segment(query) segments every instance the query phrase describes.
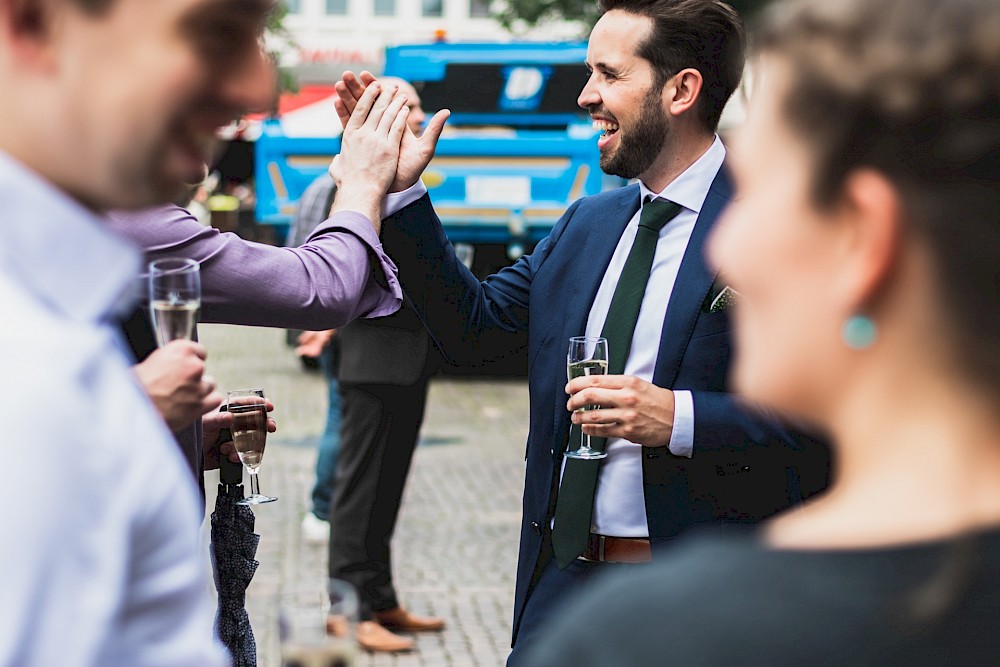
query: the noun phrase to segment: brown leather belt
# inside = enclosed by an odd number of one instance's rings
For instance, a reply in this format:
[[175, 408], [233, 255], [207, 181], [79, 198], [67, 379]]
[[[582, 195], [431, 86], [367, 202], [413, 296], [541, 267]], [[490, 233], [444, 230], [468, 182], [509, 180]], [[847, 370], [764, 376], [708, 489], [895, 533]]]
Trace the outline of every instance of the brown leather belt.
[[596, 562], [619, 563], [645, 563], [651, 561], [651, 552], [649, 539], [643, 538], [629, 538], [605, 536], [591, 533], [588, 540], [588, 546], [580, 558], [587, 561]]

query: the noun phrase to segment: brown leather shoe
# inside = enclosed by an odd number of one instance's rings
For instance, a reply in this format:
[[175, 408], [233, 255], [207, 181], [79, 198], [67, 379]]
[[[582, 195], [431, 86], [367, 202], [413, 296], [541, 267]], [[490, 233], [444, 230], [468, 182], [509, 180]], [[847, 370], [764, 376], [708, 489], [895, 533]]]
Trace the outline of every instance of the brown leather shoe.
[[358, 625], [357, 633], [359, 646], [370, 652], [377, 652], [394, 653], [413, 650], [415, 646], [414, 640], [394, 634], [375, 621], [361, 621]]
[[430, 617], [423, 617], [412, 614], [400, 606], [390, 610], [378, 611], [374, 613], [376, 620], [385, 628], [409, 632], [434, 632], [444, 630], [445, 622], [442, 618]]

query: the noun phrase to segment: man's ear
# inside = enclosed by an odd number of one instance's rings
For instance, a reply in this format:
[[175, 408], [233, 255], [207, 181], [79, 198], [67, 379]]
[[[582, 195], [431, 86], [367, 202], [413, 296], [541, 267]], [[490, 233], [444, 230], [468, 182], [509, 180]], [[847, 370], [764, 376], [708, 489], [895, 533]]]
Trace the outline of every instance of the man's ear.
[[680, 116], [688, 112], [697, 104], [703, 84], [703, 78], [700, 72], [693, 68], [687, 68], [680, 71], [671, 78], [664, 87], [664, 100], [667, 104], [668, 112], [673, 116]]
[[26, 67], [36, 67], [49, 61], [50, 40], [54, 33], [57, 8], [54, 0], [0, 0], [0, 40], [5, 42], [19, 65]]

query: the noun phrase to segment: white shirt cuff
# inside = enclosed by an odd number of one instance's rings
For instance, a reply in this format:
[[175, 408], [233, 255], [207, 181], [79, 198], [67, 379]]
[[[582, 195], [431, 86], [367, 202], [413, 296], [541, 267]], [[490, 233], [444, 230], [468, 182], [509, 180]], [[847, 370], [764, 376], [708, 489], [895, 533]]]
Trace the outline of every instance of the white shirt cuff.
[[694, 426], [694, 408], [692, 392], [684, 390], [674, 391], [674, 410], [673, 427], [669, 444], [669, 450], [676, 456], [691, 458], [693, 454]]
[[427, 189], [420, 178], [418, 181], [404, 191], [393, 193], [389, 193], [383, 198], [381, 206], [381, 215], [383, 219], [395, 214], [402, 209], [420, 199], [423, 195], [427, 193]]

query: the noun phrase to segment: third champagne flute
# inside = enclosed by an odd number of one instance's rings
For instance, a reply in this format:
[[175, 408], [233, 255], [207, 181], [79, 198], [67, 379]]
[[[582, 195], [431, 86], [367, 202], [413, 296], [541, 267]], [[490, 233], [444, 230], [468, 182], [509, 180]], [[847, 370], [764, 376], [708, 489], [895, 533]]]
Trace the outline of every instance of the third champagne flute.
[[273, 502], [278, 498], [262, 495], [259, 488], [258, 471], [265, 449], [267, 430], [266, 400], [262, 389], [246, 389], [227, 392], [227, 409], [233, 416], [233, 424], [231, 428], [234, 445], [241, 461], [249, 474], [251, 495], [236, 503], [240, 505], [252, 505]]
[[[583, 337], [570, 337], [567, 358], [567, 375], [569, 380], [579, 377], [606, 374], [608, 365], [608, 343], [606, 339], [601, 337]], [[565, 452], [565, 457], [581, 459], [601, 459], [607, 456], [606, 452], [592, 449], [589, 435], [584, 434], [581, 426], [581, 443], [579, 448]], [[599, 406], [587, 405], [577, 411], [597, 410]]]

